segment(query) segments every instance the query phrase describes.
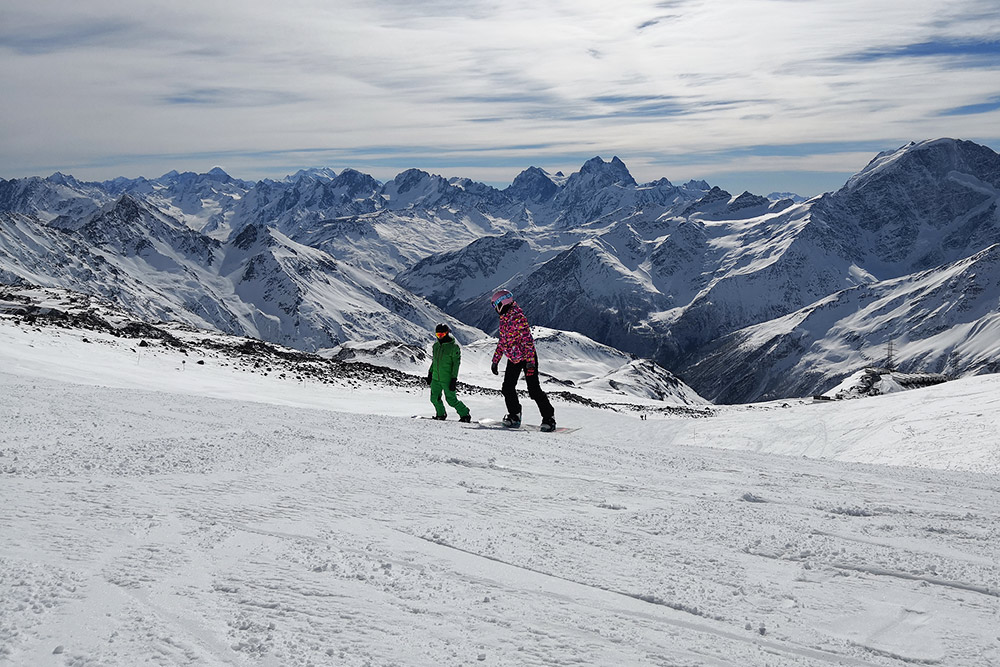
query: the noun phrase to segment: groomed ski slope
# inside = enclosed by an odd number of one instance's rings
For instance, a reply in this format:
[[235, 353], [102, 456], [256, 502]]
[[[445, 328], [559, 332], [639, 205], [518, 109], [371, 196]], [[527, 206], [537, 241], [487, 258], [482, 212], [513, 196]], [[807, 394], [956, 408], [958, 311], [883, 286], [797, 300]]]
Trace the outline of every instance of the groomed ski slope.
[[[0, 322], [0, 665], [725, 665], [909, 665], [988, 666], [1000, 664], [1000, 453], [997, 413], [1000, 377], [988, 376], [877, 398], [817, 405], [800, 401], [720, 409], [713, 418], [637, 416], [556, 403], [560, 424], [584, 427], [570, 435], [466, 430], [457, 423], [409, 419], [430, 409], [424, 391], [313, 383], [245, 372], [208, 359], [203, 367], [170, 350], [121, 348], [95, 334], [22, 327]], [[503, 414], [499, 397], [463, 396], [477, 417]]]

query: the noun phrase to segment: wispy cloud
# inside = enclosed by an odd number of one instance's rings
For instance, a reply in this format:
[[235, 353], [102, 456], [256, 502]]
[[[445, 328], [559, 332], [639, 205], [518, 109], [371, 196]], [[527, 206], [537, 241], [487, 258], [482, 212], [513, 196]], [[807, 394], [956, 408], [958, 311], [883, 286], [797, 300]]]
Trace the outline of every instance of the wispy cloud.
[[513, 177], [515, 166], [578, 168], [570, 160], [601, 155], [621, 155], [639, 179], [703, 177], [708, 171], [786, 168], [837, 174], [852, 167], [860, 151], [876, 152], [914, 140], [942, 136], [999, 138], [1000, 10], [993, 0], [958, 0], [948, 3], [854, 0], [826, 3], [787, 0], [626, 0], [615, 4], [600, 0], [430, 0], [297, 0], [286, 4], [245, 0], [236, 12], [227, 4], [183, 0], [150, 6], [137, 19], [99, 19], [136, 15], [127, 0], [6, 0], [0, 22], [0, 90], [5, 91], [0, 124], [0, 177], [21, 176], [50, 165], [70, 172], [72, 165], [101, 164], [80, 176], [112, 176], [136, 168], [153, 175], [214, 162], [252, 178], [291, 166], [315, 166], [322, 158], [333, 168], [374, 166], [382, 179], [393, 169], [428, 167], [490, 181]]

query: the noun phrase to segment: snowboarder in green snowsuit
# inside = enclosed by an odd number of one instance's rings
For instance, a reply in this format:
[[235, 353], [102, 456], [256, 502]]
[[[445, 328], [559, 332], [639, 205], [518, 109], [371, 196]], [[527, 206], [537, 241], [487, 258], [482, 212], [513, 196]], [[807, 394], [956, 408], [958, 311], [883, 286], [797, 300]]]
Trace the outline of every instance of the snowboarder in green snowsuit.
[[431, 388], [430, 400], [436, 411], [434, 419], [446, 420], [446, 412], [444, 404], [441, 399], [442, 392], [448, 404], [457, 411], [461, 422], [471, 422], [470, 410], [464, 403], [459, 400], [456, 393], [458, 376], [461, 357], [461, 349], [454, 337], [450, 335], [450, 328], [445, 324], [438, 324], [435, 333], [438, 339], [433, 345], [432, 356], [432, 363], [427, 376], [427, 382]]

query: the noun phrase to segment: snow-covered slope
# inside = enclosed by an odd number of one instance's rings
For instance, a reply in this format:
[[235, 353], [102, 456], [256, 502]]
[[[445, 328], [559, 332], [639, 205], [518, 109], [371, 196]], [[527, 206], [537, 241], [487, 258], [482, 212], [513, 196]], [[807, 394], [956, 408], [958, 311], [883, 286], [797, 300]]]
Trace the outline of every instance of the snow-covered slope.
[[252, 184], [232, 177], [217, 166], [205, 174], [171, 172], [153, 181], [140, 180], [120, 182], [109, 188], [112, 192], [124, 192], [137, 196], [141, 196], [161, 210], [182, 221], [192, 228], [218, 240], [224, 240], [228, 237], [235, 210]]
[[124, 194], [147, 202], [164, 213], [196, 230], [222, 241], [228, 234], [233, 211], [253, 183], [233, 178], [217, 167], [204, 174], [170, 172], [156, 179], [137, 178], [133, 179], [120, 178], [100, 183], [83, 183], [70, 176], [58, 173], [46, 178], [33, 177], [8, 181], [0, 180], [0, 211], [14, 212], [35, 217], [47, 223], [61, 217], [73, 223], [90, 217], [100, 207], [116, 200]]
[[87, 218], [103, 205], [114, 199], [114, 195], [98, 185], [81, 183], [74, 178], [57, 172], [48, 178], [34, 177], [8, 180], [0, 179], [0, 211], [15, 213], [40, 219], [47, 222], [62, 216], [72, 220]]
[[[509, 284], [518, 302], [530, 315], [531, 321], [540, 325], [577, 331], [606, 344], [649, 356], [652, 346], [635, 344], [634, 338], [645, 338], [645, 318], [651, 309], [659, 311], [668, 308], [671, 302], [642, 271], [639, 264], [647, 253], [654, 252], [624, 222], [617, 228], [603, 235], [579, 242], [544, 263], [522, 280]], [[623, 248], [630, 240], [635, 247], [634, 253]], [[621, 236], [627, 236], [628, 240], [619, 242]]]
[[900, 371], [942, 373], [953, 376], [1000, 372], [1000, 315], [996, 296], [1000, 293], [1000, 245], [993, 245], [969, 258], [933, 270], [841, 291], [784, 317], [736, 332], [720, 340], [706, 357], [681, 372], [705, 389], [707, 397], [724, 403], [748, 394], [769, 398], [810, 395], [824, 391], [863, 366], [885, 364], [890, 342], [894, 347], [894, 360]]
[[[670, 405], [705, 405], [709, 403], [668, 371], [650, 361], [637, 359], [612, 347], [601, 344], [577, 333], [554, 330], [544, 327], [531, 327], [539, 358], [539, 371], [543, 388], [548, 391], [569, 391], [600, 402], [619, 402], [646, 399]], [[473, 378], [483, 384], [494, 384], [498, 382], [487, 374], [496, 346], [496, 338], [485, 338], [467, 345], [463, 352], [463, 368], [467, 367], [469, 360], [474, 373]]]
[[[323, 251], [299, 244], [272, 229], [249, 225], [229, 243], [223, 244], [193, 230], [146, 203], [124, 195], [87, 220], [71, 222], [63, 217], [46, 226], [24, 215], [0, 213], [0, 280], [80, 290], [112, 299], [140, 317], [155, 320], [169, 320], [240, 335], [258, 337], [310, 351], [334, 346], [346, 340], [376, 338], [416, 343], [446, 317], [438, 308], [386, 279], [357, 268], [336, 262]], [[482, 334], [459, 323], [455, 326], [472, 338]]]
[[484, 295], [490, 294], [495, 287], [532, 270], [542, 251], [522, 235], [512, 232], [502, 236], [485, 236], [456, 251], [435, 254], [417, 263], [408, 270], [396, 276], [395, 281], [415, 293], [422, 294], [431, 301], [459, 317], [473, 322], [485, 316], [482, 306]]
[[[430, 303], [371, 273], [335, 261], [321, 250], [298, 244], [274, 229], [248, 226], [232, 241], [219, 271], [232, 283], [240, 303], [249, 306], [254, 323], [247, 333], [256, 337], [311, 351], [332, 347], [347, 340], [387, 339], [410, 343], [423, 341], [436, 324], [445, 320], [446, 316]], [[456, 322], [454, 328], [470, 338], [481, 336], [481, 332]]]
[[178, 319], [199, 326], [221, 326], [234, 315], [217, 296], [224, 288], [217, 279], [216, 272], [222, 253], [222, 244], [197, 233], [152, 207], [125, 195], [83, 220], [58, 219], [47, 226], [28, 216], [0, 212], [0, 280], [7, 283], [19, 282], [73, 288], [109, 297], [145, 319]]
[[[683, 405], [707, 405], [705, 401], [666, 370], [577, 334], [536, 327], [533, 332], [541, 361], [540, 373], [545, 390], [564, 394], [571, 391], [573, 400], [605, 403], [612, 401], [631, 410], [658, 410]], [[56, 288], [0, 286], [0, 315], [17, 316], [36, 323], [121, 334], [130, 339], [140, 335], [160, 340], [170, 339], [175, 347], [203, 352], [207, 340], [209, 352], [222, 348], [237, 349], [241, 355], [269, 349], [263, 340], [235, 337], [165, 322], [153, 324], [136, 320], [133, 314], [107, 299]], [[227, 256], [226, 263], [237, 261], [246, 278], [242, 285], [248, 300], [260, 299], [258, 313], [289, 307], [290, 298], [298, 300], [298, 311], [308, 312], [315, 301], [325, 297], [321, 284], [300, 279], [311, 249], [300, 248], [272, 230], [263, 238], [249, 239], [251, 227], [241, 234], [245, 252], [241, 259]], [[387, 340], [349, 341], [312, 355], [291, 352], [292, 348], [280, 353], [297, 361], [310, 360], [310, 364], [325, 359], [371, 368], [374, 373], [389, 369], [411, 375], [421, 383], [429, 368], [434, 325]], [[452, 320], [444, 319], [463, 348], [460, 375], [462, 384], [493, 388], [494, 394], [500, 382], [490, 371], [497, 340]], [[298, 266], [275, 273], [289, 278], [281, 282], [256, 281], [252, 275], [268, 263], [289, 263]], [[333, 317], [322, 314], [330, 331], [342, 326], [360, 327], [363, 322], [335, 320], [336, 310]], [[358, 294], [363, 296], [366, 285], [358, 282]], [[304, 293], [300, 283], [313, 290]], [[280, 333], [271, 332], [271, 339], [280, 337]], [[413, 342], [399, 342], [406, 336]], [[352, 276], [347, 270], [344, 283]]]
[[862, 171], [850, 179], [842, 189], [818, 200], [813, 208], [815, 218], [828, 225], [846, 251], [872, 274], [881, 279], [895, 278], [965, 258], [996, 242], [1000, 236], [1000, 155], [987, 147], [966, 141], [940, 139], [912, 144], [879, 155]]
[[[492, 431], [408, 418], [431, 408], [419, 380], [348, 364], [335, 366], [248, 341], [234, 349], [222, 338], [199, 344], [204, 333], [172, 328], [180, 343], [28, 322], [23, 315], [0, 315], [0, 627], [0, 663], [15, 665], [348, 665], [684, 665], [909, 667], [920, 664], [990, 667], [1000, 660], [995, 628], [1000, 606], [999, 416], [991, 409], [1000, 393], [997, 375], [870, 399], [814, 406], [800, 402], [651, 413], [648, 418], [554, 399], [560, 423], [583, 428], [569, 435]], [[499, 395], [462, 390], [475, 415], [495, 416], [503, 409]]]
[[241, 200], [234, 213], [234, 234], [239, 234], [243, 226], [251, 224], [273, 226], [286, 233], [292, 230], [325, 220], [374, 212], [378, 209], [379, 202], [376, 195], [380, 187], [379, 183], [372, 177], [353, 170], [345, 170], [339, 175], [331, 179], [328, 173], [316, 172], [302, 173], [283, 182], [264, 180], [254, 185]]

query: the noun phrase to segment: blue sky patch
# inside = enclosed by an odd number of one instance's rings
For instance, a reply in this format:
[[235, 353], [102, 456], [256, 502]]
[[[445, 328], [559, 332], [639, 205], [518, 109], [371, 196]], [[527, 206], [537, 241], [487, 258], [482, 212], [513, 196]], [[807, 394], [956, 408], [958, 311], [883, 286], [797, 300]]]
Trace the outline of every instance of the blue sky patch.
[[964, 66], [981, 67], [993, 67], [1000, 66], [1000, 41], [939, 39], [884, 49], [872, 49], [849, 56], [847, 60], [862, 62], [874, 62], [889, 59], [922, 58], [948, 58], [961, 59]]
[[957, 107], [940, 112], [939, 116], [959, 116], [972, 115], [991, 112], [1000, 109], [1000, 94], [987, 101], [981, 103]]
[[77, 24], [61, 26], [45, 26], [38, 28], [31, 26], [16, 28], [10, 26], [0, 27], [0, 48], [7, 48], [23, 55], [42, 55], [71, 50], [88, 46], [106, 45], [115, 40], [121, 40], [122, 36], [134, 30], [135, 26], [131, 23], [119, 20], [96, 20]]

